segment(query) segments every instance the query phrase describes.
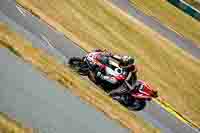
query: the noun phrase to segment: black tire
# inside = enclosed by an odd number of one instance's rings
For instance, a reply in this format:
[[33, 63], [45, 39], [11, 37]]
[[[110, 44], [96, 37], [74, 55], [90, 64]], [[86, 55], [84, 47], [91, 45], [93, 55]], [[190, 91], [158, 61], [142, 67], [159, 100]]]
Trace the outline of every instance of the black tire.
[[144, 109], [146, 105], [146, 101], [142, 100], [136, 100], [131, 104], [129, 104], [127, 108], [130, 110], [135, 111], [139, 111]]
[[112, 95], [114, 96], [109, 95], [111, 96], [113, 100], [118, 101], [121, 105], [125, 106], [124, 102], [121, 97], [122, 96], [116, 95]]
[[79, 57], [74, 57], [70, 58], [68, 62], [69, 66], [75, 70], [77, 73], [80, 69], [80, 65], [82, 61]]
[[146, 104], [146, 101], [142, 100], [140, 100], [134, 99], [134, 98], [127, 95], [122, 96], [118, 95], [115, 95], [110, 97], [114, 98], [113, 99], [117, 101], [125, 107], [132, 111], [139, 111], [145, 108]]
[[72, 68], [77, 72], [82, 75], [88, 75], [89, 71], [89, 69], [84, 63], [82, 59], [78, 57], [73, 57], [69, 59], [68, 63], [70, 66]]
[[82, 59], [78, 57], [73, 57], [69, 59], [68, 64], [72, 67], [80, 67], [80, 65], [82, 61]]

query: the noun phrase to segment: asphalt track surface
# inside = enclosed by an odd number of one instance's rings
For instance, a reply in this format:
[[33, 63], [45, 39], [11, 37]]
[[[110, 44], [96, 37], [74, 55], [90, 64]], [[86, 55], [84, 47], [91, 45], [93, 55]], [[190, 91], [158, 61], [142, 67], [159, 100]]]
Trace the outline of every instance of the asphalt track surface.
[[[39, 47], [47, 51], [47, 53], [55, 56], [59, 58], [62, 63], [66, 63], [67, 59], [72, 56], [82, 56], [86, 53], [82, 50], [76, 45], [71, 41], [65, 37], [64, 36], [63, 34], [56, 31], [50, 27], [45, 23], [24, 10], [18, 6], [17, 6], [15, 2], [10, 0], [11, 1], [2, 0], [0, 6], [0, 20], [6, 22], [14, 29], [19, 32], [24, 34], [24, 35], [27, 39], [32, 41], [35, 47]], [[197, 132], [197, 130], [184, 123], [169, 113], [164, 109], [154, 102], [149, 102], [144, 110], [139, 112], [136, 112], [136, 114], [142, 117], [148, 122], [149, 122], [156, 127], [161, 129], [162, 132], [169, 133], [175, 133], [173, 132], [180, 133], [182, 132], [187, 133], [193, 133]]]
[[66, 132], [73, 133], [100, 133], [104, 132], [115, 133], [128, 133], [128, 129], [123, 128], [118, 124], [114, 121], [106, 117], [103, 113], [98, 111], [94, 108], [82, 102], [79, 98], [74, 96], [61, 85], [53, 81], [46, 79], [42, 73], [38, 71], [29, 64], [26, 63], [21, 59], [6, 49], [1, 47], [0, 52], [0, 60], [1, 58], [0, 67], [0, 111], [5, 113], [23, 123], [28, 127], [33, 127], [38, 129], [42, 133], [62, 133]]

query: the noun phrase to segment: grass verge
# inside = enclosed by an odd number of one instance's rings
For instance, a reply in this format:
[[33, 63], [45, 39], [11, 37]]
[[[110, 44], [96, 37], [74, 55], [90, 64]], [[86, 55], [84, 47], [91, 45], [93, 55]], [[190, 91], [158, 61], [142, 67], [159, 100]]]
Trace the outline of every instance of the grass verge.
[[[200, 74], [199, 70], [200, 66], [200, 62], [194, 59], [182, 50], [178, 48], [171, 42], [137, 20], [129, 16], [113, 5], [105, 0], [92, 0], [94, 1], [86, 0], [76, 0], [78, 1], [70, 0], [17, 0], [17, 2], [27, 9], [35, 14], [74, 41], [87, 51], [89, 51], [94, 48], [104, 48], [109, 49], [117, 53], [126, 54], [136, 56], [138, 60], [137, 63], [140, 66], [139, 73], [140, 78], [150, 82], [159, 89], [159, 92], [163, 99], [169, 103], [181, 114], [186, 118], [188, 118], [200, 126], [200, 104], [199, 106], [200, 99], [199, 95], [200, 89]], [[196, 36], [200, 33], [194, 33]]]
[[33, 130], [31, 129], [25, 128], [18, 122], [14, 120], [13, 120], [7, 116], [3, 113], [0, 112], [0, 133], [33, 133]]
[[154, 0], [153, 2], [148, 0], [130, 0], [131, 3], [140, 10], [150, 16], [152, 16], [154, 17], [162, 23], [166, 25], [175, 31], [179, 34], [191, 40], [200, 47], [200, 23], [196, 20], [171, 4], [165, 0]]
[[104, 92], [94, 86], [90, 86], [92, 85], [87, 81], [82, 80], [78, 75], [74, 73], [68, 68], [67, 67], [57, 63], [55, 58], [49, 56], [43, 51], [39, 49], [35, 48], [32, 47], [31, 43], [25, 40], [20, 36], [13, 32], [8, 29], [8, 27], [3, 24], [0, 24], [0, 42], [6, 47], [10, 49], [12, 48], [11, 52], [12, 51], [16, 51], [14, 53], [21, 57], [22, 58], [26, 61], [33, 64], [33, 65], [44, 73], [49, 79], [58, 81], [60, 83], [71, 90], [75, 95], [79, 96], [84, 100], [91, 104], [111, 118], [117, 121], [124, 126], [130, 129], [131, 132], [147, 132], [147, 131], [151, 133], [159, 131], [157, 130], [159, 129], [154, 129], [152, 126], [145, 122], [137, 116], [131, 113], [126, 109], [118, 104], [117, 102], [113, 102], [108, 96], [106, 96]]

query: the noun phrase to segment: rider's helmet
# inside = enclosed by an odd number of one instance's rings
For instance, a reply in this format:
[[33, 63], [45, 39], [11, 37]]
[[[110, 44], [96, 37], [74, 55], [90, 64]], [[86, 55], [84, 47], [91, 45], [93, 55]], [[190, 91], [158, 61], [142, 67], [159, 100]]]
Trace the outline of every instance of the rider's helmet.
[[128, 56], [124, 56], [123, 55], [122, 60], [120, 63], [121, 66], [126, 66], [131, 65], [135, 63], [135, 61], [132, 57]]
[[93, 51], [98, 52], [102, 52], [102, 50], [100, 49], [96, 49]]
[[127, 62], [127, 65], [132, 64], [134, 63], [134, 59], [130, 56], [123, 56], [122, 59], [126, 64]]

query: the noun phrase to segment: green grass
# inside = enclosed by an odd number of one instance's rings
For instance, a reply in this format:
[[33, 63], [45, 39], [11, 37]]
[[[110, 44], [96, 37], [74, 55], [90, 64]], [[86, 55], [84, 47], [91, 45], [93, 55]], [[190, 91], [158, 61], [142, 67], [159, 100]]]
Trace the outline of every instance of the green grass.
[[[104, 48], [109, 49], [117, 53], [133, 55], [137, 57], [137, 62], [139, 66], [139, 77], [148, 81], [154, 86], [158, 88], [160, 95], [176, 109], [180, 113], [194, 122], [200, 124], [200, 104], [199, 106], [200, 99], [199, 95], [200, 89], [200, 74], [199, 70], [200, 66], [200, 62], [194, 59], [189, 55], [177, 47], [171, 42], [149, 28], [135, 19], [128, 16], [117, 8], [105, 0], [76, 0], [78, 1], [70, 0], [17, 0], [17, 2], [39, 16], [48, 23], [63, 33], [74, 41], [80, 46], [86, 50], [89, 51], [94, 48]], [[193, 26], [198, 28], [200, 25], [193, 21], [187, 24], [195, 24], [190, 26], [190, 31], [185, 33], [191, 33], [193, 38], [195, 38], [199, 41], [199, 32], [195, 29], [192, 28]], [[156, 3], [159, 0], [155, 0]]]

